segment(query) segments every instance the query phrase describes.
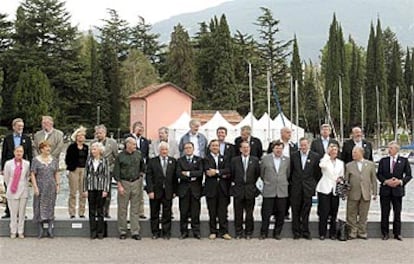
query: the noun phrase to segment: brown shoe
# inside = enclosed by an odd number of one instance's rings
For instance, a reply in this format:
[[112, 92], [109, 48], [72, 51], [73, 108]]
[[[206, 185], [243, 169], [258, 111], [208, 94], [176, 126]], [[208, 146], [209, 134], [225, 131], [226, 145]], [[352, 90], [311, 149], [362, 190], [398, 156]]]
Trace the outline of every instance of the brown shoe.
[[225, 240], [230, 240], [233, 238], [227, 233], [223, 235], [222, 234], [222, 238]]

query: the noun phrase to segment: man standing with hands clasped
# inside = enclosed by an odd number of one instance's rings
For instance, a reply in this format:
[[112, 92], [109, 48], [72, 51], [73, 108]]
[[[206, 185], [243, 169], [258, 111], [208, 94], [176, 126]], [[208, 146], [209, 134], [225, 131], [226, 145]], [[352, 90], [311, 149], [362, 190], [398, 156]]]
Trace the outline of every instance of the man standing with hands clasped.
[[405, 186], [412, 178], [410, 165], [407, 158], [402, 157], [398, 155], [400, 147], [395, 141], [388, 143], [388, 149], [389, 157], [382, 158], [379, 163], [377, 174], [377, 177], [381, 184], [380, 191], [381, 221], [381, 231], [383, 236], [382, 240], [389, 240], [389, 216], [392, 203], [392, 206], [394, 211], [393, 230], [394, 238], [398, 240], [402, 241], [401, 230], [401, 220], [402, 198], [405, 194]]

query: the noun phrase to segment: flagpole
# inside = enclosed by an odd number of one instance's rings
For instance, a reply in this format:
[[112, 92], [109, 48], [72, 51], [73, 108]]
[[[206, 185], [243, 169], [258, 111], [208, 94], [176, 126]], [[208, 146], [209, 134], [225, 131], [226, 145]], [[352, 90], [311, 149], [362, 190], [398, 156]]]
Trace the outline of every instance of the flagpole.
[[253, 95], [252, 78], [252, 66], [249, 60], [248, 63], [249, 85], [250, 103], [251, 122], [251, 127], [253, 130], [253, 121], [254, 117], [253, 112], [254, 111], [253, 106]]
[[[295, 80], [295, 108], [296, 116], [295, 120], [296, 124], [295, 124], [298, 128], [299, 124], [299, 113], [298, 96], [298, 80]], [[297, 138], [296, 141], [297, 142], [299, 141], [298, 136], [298, 131], [296, 131]]]
[[397, 86], [396, 89], [396, 94], [395, 111], [395, 131], [394, 140], [397, 141], [398, 137], [397, 132], [398, 134], [398, 108], [399, 92], [399, 86]]
[[342, 89], [342, 85], [341, 76], [339, 76], [339, 98], [340, 116], [340, 131], [341, 143], [341, 147], [343, 144], [344, 135], [343, 126], [343, 106]]
[[268, 69], [267, 74], [267, 109], [269, 117], [268, 124], [268, 132], [267, 134], [268, 138], [269, 143], [270, 141], [270, 109], [270, 98], [271, 94], [270, 89], [271, 89], [270, 76], [270, 72]]

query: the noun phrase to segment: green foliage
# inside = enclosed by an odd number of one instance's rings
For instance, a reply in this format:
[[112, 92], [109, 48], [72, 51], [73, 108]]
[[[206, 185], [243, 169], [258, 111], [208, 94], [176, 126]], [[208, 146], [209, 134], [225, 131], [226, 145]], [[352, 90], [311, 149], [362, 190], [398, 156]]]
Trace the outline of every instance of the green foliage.
[[53, 91], [46, 75], [37, 68], [27, 68], [21, 72], [12, 97], [13, 107], [13, 111], [15, 115], [24, 119], [26, 127], [31, 130], [38, 126], [41, 115], [48, 115], [55, 116], [55, 108], [53, 104]]

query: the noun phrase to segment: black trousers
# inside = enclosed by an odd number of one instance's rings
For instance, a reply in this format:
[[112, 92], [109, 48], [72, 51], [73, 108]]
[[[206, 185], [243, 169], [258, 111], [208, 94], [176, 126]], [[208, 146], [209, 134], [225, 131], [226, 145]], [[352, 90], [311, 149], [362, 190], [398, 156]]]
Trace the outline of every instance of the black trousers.
[[171, 214], [172, 200], [165, 199], [164, 195], [161, 196], [163, 197], [154, 199], [150, 199], [151, 222], [151, 226], [152, 234], [156, 236], [160, 236], [159, 222], [161, 206], [162, 206], [162, 235], [165, 236], [170, 236], [171, 234]]
[[300, 236], [304, 235], [306, 236], [310, 236], [309, 225], [309, 215], [311, 210], [312, 202], [312, 197], [305, 196], [302, 190], [297, 190], [293, 187], [291, 198], [292, 218], [292, 231], [294, 236]]
[[339, 197], [332, 194], [333, 193], [325, 194], [318, 192], [318, 203], [319, 225], [319, 236], [326, 236], [327, 231], [328, 219], [330, 215], [330, 221], [329, 236], [336, 236], [336, 221], [338, 212], [339, 202]]
[[191, 216], [191, 228], [194, 235], [200, 235], [200, 198], [195, 198], [190, 188], [184, 196], [180, 197], [179, 201], [180, 217], [180, 228], [181, 234], [188, 234], [188, 217]]
[[[230, 197], [226, 196], [219, 188], [215, 197], [206, 197], [209, 214], [209, 218], [210, 234], [216, 234], [223, 235], [228, 233], [227, 209], [230, 202]], [[217, 230], [217, 217], [219, 224], [219, 230]]]
[[253, 233], [254, 227], [254, 223], [253, 212], [255, 204], [255, 198], [251, 199], [247, 199], [243, 197], [241, 198], [236, 198], [236, 196], [233, 200], [234, 210], [234, 219], [236, 235], [240, 235], [240, 237], [243, 233], [243, 216], [245, 212], [245, 235], [247, 235], [251, 236]]
[[103, 237], [104, 233], [104, 206], [106, 198], [102, 198], [102, 191], [94, 190], [89, 190], [88, 193], [88, 201], [89, 213], [90, 233], [91, 237], [95, 237], [98, 235]]
[[396, 235], [401, 235], [401, 220], [402, 200], [402, 196], [397, 197], [392, 195], [388, 196], [380, 196], [381, 218], [381, 231], [383, 235], [387, 235], [389, 232], [389, 217], [391, 208], [391, 204], [394, 212], [393, 225], [393, 234]]
[[261, 235], [267, 236], [270, 222], [270, 217], [274, 212], [276, 218], [274, 232], [273, 230], [273, 235], [280, 235], [284, 224], [287, 202], [288, 198], [281, 198], [276, 197], [272, 198], [263, 198], [261, 213], [262, 218]]
[[110, 216], [110, 211], [111, 195], [111, 188], [108, 193], [106, 198], [105, 199], [104, 208], [103, 206], [104, 216]]

